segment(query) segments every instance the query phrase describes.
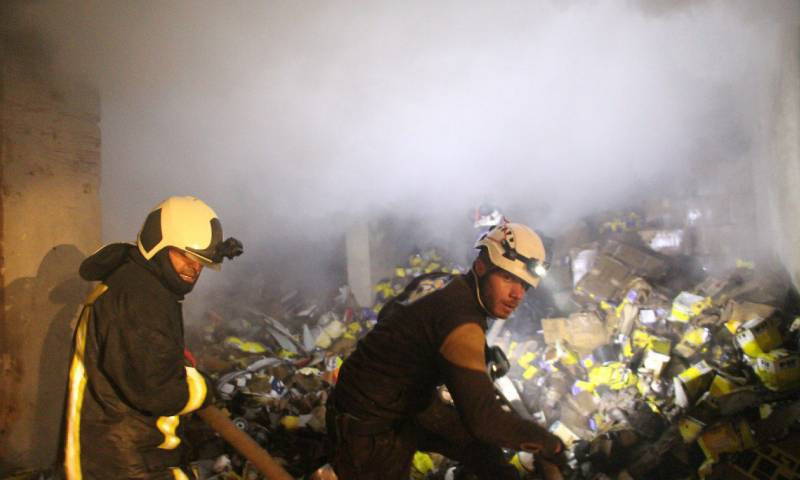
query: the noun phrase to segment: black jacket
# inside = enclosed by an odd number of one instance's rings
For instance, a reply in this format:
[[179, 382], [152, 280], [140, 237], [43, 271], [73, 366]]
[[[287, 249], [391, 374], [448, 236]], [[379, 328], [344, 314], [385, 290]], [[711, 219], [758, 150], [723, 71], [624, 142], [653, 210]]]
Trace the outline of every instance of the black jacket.
[[453, 276], [441, 274], [432, 274], [419, 277], [382, 309], [377, 325], [359, 343], [355, 351], [342, 366], [334, 394], [337, 409], [365, 421], [384, 420], [392, 423], [421, 413], [432, 401], [437, 385], [445, 384], [450, 392], [463, 423], [476, 439], [490, 444], [517, 449], [523, 445], [552, 443], [552, 436], [542, 427], [502, 408], [488, 374], [459, 367], [448, 362], [439, 352], [443, 342], [452, 331], [465, 323], [474, 323], [487, 330], [486, 315], [477, 300], [474, 278], [471, 274]]
[[170, 468], [184, 463], [179, 432], [179, 415], [197, 408], [205, 401], [207, 386], [202, 376], [185, 363], [181, 295], [170, 289], [163, 268], [171, 268], [164, 262], [146, 261], [135, 246], [127, 244], [113, 244], [103, 248], [83, 262], [80, 273], [84, 279], [102, 281], [85, 306], [75, 334], [74, 356], [70, 374], [70, 396], [67, 415], [68, 433], [65, 463], [69, 477], [93, 479], [140, 478], [173, 478]]

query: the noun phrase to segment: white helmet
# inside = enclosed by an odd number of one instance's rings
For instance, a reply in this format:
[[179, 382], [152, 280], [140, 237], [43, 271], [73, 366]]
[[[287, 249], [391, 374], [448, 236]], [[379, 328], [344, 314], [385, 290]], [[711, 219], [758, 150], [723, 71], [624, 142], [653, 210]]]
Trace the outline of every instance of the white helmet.
[[221, 224], [215, 212], [204, 202], [194, 197], [188, 196], [182, 197], [174, 196], [167, 199], [153, 209], [146, 219], [137, 237], [137, 245], [144, 258], [149, 260], [166, 247], [175, 247], [210, 268], [219, 269], [222, 260], [217, 252], [219, 245], [223, 243]]
[[478, 240], [474, 248], [485, 249], [492, 264], [518, 277], [533, 287], [537, 287], [541, 279], [546, 275], [549, 266], [546, 260], [546, 252], [541, 238], [532, 230], [524, 225], [516, 223], [509, 223], [494, 227]]
[[502, 224], [503, 223], [508, 223], [503, 214], [495, 207], [485, 204], [483, 204], [474, 210], [474, 221], [473, 225], [475, 229], [490, 227]]
[[496, 209], [484, 215], [480, 215], [473, 223], [474, 228], [489, 227], [498, 225], [502, 223], [504, 219], [503, 215]]

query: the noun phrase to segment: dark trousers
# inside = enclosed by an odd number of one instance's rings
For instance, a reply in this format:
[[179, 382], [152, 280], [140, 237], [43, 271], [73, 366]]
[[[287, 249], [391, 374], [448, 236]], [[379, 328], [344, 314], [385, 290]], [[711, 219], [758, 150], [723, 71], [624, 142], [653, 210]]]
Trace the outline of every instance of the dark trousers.
[[435, 399], [429, 408], [415, 417], [389, 424], [360, 421], [329, 406], [327, 420], [329, 433], [334, 441], [331, 463], [340, 480], [408, 480], [413, 456], [416, 451], [435, 452], [459, 462], [482, 480], [517, 480], [519, 477], [514, 467], [507, 462], [500, 447], [480, 442], [469, 434], [454, 407], [445, 404]]

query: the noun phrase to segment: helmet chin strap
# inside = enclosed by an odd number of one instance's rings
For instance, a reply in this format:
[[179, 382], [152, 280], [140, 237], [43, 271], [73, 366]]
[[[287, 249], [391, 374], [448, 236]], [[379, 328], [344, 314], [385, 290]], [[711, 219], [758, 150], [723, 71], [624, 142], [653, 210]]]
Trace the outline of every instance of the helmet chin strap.
[[[481, 308], [488, 316], [492, 316], [488, 310], [483, 302], [480, 287], [481, 279], [484, 277], [479, 277], [476, 272], [474, 266], [470, 271], [475, 281], [476, 293], [477, 300]], [[488, 271], [484, 276], [488, 274]]]

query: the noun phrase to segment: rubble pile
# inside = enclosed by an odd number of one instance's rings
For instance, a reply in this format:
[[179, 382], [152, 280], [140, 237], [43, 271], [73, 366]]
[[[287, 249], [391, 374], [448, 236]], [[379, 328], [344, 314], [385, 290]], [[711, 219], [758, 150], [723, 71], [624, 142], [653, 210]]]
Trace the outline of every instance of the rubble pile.
[[[719, 478], [720, 472], [731, 478], [800, 478], [800, 448], [779, 444], [792, 431], [796, 440], [800, 415], [800, 358], [798, 340], [800, 321], [787, 279], [743, 262], [725, 274], [709, 275], [692, 264], [685, 230], [648, 230], [635, 213], [618, 220], [585, 225], [556, 242], [553, 274], [544, 286], [554, 293], [563, 315], [542, 319], [540, 334], [523, 336], [504, 331], [503, 324], [487, 336], [507, 352], [513, 368], [508, 373], [528, 410], [569, 446], [574, 478]], [[752, 473], [753, 465], [760, 462], [763, 473]], [[772, 456], [754, 453], [767, 449]]]
[[[435, 248], [410, 254], [407, 264], [395, 266], [392, 277], [375, 284], [375, 302], [370, 308], [360, 308], [346, 285], [326, 298], [310, 298], [296, 289], [273, 301], [263, 302], [264, 311], [241, 305], [223, 305], [207, 312], [201, 327], [187, 329], [187, 342], [201, 370], [210, 376], [215, 387], [216, 404], [227, 411], [235, 425], [247, 433], [280, 462], [289, 473], [297, 478], [311, 477], [325, 462], [325, 403], [343, 361], [354, 349], [357, 342], [377, 321], [377, 314], [386, 301], [403, 290], [412, 279], [424, 273], [439, 271], [460, 272], [460, 267], [443, 258]], [[195, 457], [206, 459], [195, 463], [202, 479], [260, 479], [254, 468], [203, 425], [195, 422], [188, 432]], [[420, 453], [415, 459], [415, 474], [421, 479], [426, 472], [435, 470], [430, 456]], [[439, 456], [435, 465], [442, 466], [445, 460]]]
[[[341, 287], [337, 293], [322, 301], [307, 299], [296, 290], [269, 304], [269, 313], [246, 307], [230, 306], [224, 314], [216, 310], [207, 311], [207, 320], [201, 327], [187, 331], [187, 339], [200, 369], [210, 376], [215, 387], [216, 404], [225, 408], [236, 426], [247, 433], [275, 457], [292, 476], [303, 479], [325, 463], [325, 402], [343, 360], [355, 347], [356, 343], [374, 324], [376, 317], [372, 309], [359, 307], [347, 287]], [[196, 464], [201, 470], [201, 479], [260, 479], [256, 470], [200, 424], [195, 426], [197, 430], [188, 432], [196, 456], [207, 459]]]
[[[743, 478], [765, 479], [800, 478], [800, 448], [785, 443], [797, 438], [800, 409], [800, 319], [786, 279], [743, 261], [727, 272], [710, 275], [694, 262], [688, 230], [657, 230], [639, 213], [599, 216], [554, 241], [553, 269], [540, 290], [549, 294], [552, 308], [520, 308], [509, 321], [495, 321], [486, 336], [490, 344], [502, 347], [510, 362], [509, 378], [524, 410], [561, 438], [569, 448], [571, 479]], [[375, 304], [367, 308], [357, 305], [345, 286], [327, 299], [307, 301], [296, 291], [286, 295], [265, 312], [242, 307], [221, 313], [210, 311], [204, 328], [187, 334], [201, 369], [212, 375], [217, 391], [217, 404], [226, 408], [234, 422], [260, 443], [297, 478], [309, 478], [325, 461], [324, 405], [341, 363], [375, 322], [380, 308], [415, 276], [432, 271], [465, 271], [431, 250], [412, 255], [407, 265], [397, 267], [393, 277], [377, 283]], [[202, 463], [206, 478], [259, 478], [236, 453], [207, 433], [195, 435], [196, 455], [210, 459]], [[414, 459], [413, 478], [458, 478], [458, 466], [440, 456], [420, 453]], [[508, 453], [524, 478], [537, 478], [529, 455]]]

